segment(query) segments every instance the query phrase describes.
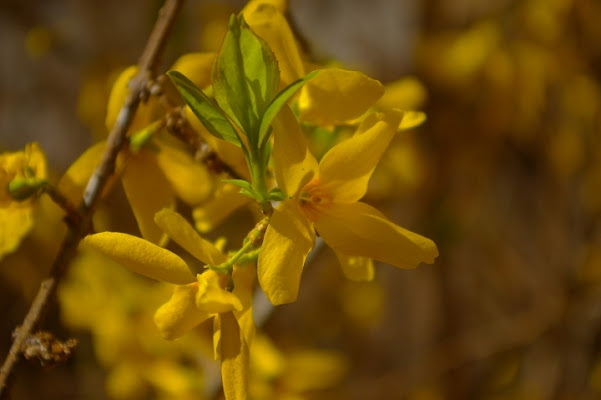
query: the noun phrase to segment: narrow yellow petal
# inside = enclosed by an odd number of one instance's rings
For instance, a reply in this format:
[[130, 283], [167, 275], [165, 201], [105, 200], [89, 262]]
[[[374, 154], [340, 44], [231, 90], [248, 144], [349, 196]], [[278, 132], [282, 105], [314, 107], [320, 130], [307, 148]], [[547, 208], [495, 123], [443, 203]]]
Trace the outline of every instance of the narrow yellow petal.
[[347, 255], [371, 258], [402, 268], [415, 268], [420, 262], [433, 263], [438, 254], [437, 248], [433, 241], [417, 234], [400, 227], [390, 221], [376, 209], [364, 203], [357, 202], [336, 204], [320, 214], [314, 222], [315, 227], [325, 242], [336, 251]]
[[221, 370], [224, 393], [226, 400], [242, 400], [247, 399], [248, 393], [249, 351], [248, 345], [241, 334], [239, 325], [232, 312], [219, 314], [220, 343], [219, 345], [221, 364]]
[[358, 200], [365, 194], [371, 174], [394, 136], [402, 114], [391, 112], [386, 114], [380, 113], [374, 113], [367, 117], [359, 127], [357, 133], [352, 137], [336, 145], [325, 154], [319, 165], [319, 178], [322, 185], [331, 193], [335, 202], [353, 202]]
[[315, 235], [313, 228], [301, 213], [295, 200], [284, 200], [275, 209], [266, 232], [259, 256], [257, 273], [260, 285], [271, 303], [275, 305], [293, 302], [297, 299], [302, 271], [307, 254], [314, 247]]
[[154, 219], [155, 213], [164, 208], [169, 208], [173, 206], [175, 199], [175, 194], [169, 182], [157, 164], [156, 155], [149, 151], [142, 151], [135, 155], [131, 155], [122, 177], [122, 183], [139, 228], [143, 238], [158, 244], [162, 243], [164, 234], [162, 230], [155, 224]]
[[196, 53], [191, 53], [185, 54], [176, 60], [176, 62], [172, 65], [171, 70], [175, 70], [185, 75], [189, 79], [198, 87], [202, 89], [210, 85], [211, 84], [213, 64], [214, 64], [216, 57], [216, 53], [202, 53], [198, 52]]
[[195, 282], [195, 277], [190, 271], [187, 264], [178, 256], [171, 252], [136, 236], [115, 232], [103, 232], [86, 236], [82, 243], [96, 250], [133, 271], [154, 279], [178, 285], [182, 285]]
[[210, 242], [202, 238], [190, 224], [178, 213], [170, 209], [164, 209], [155, 214], [154, 219], [156, 223], [170, 238], [187, 251], [205, 264], [218, 265], [226, 261], [226, 256], [221, 252]]
[[278, 114], [273, 123], [274, 146], [273, 151], [273, 156], [276, 179], [281, 190], [288, 195], [295, 195], [302, 186], [312, 179], [317, 170], [317, 162], [315, 158], [308, 149], [305, 138], [297, 121], [294, 115], [287, 105]]
[[[58, 184], [58, 188], [63, 195], [74, 204], [78, 205], [81, 203], [84, 191], [89, 180], [100, 161], [106, 147], [106, 142], [102, 141], [90, 147], [72, 164], [61, 178]], [[111, 186], [114, 181], [114, 174], [110, 182], [107, 186]]]
[[351, 256], [335, 251], [336, 256], [346, 277], [351, 280], [356, 281], [371, 281], [374, 277], [374, 268], [372, 259], [363, 257]]
[[384, 88], [381, 83], [359, 72], [330, 68], [323, 71], [304, 85], [301, 91], [298, 103], [301, 114], [301, 120], [321, 125], [333, 125], [357, 118], [366, 112], [384, 93]]
[[304, 67], [301, 58], [299, 48], [289, 25], [286, 19], [282, 13], [276, 6], [268, 3], [263, 2], [254, 7], [243, 10], [244, 18], [254, 33], [266, 41], [276, 57], [280, 71], [281, 86], [285, 86], [295, 81], [305, 75]]
[[213, 181], [211, 175], [203, 164], [195, 160], [186, 152], [167, 146], [162, 146], [160, 151], [157, 155], [157, 161], [161, 169], [179, 198], [188, 204], [194, 206], [206, 200], [211, 194], [213, 187]]
[[196, 306], [201, 310], [214, 314], [227, 312], [235, 310], [242, 311], [242, 304], [236, 295], [224, 289], [226, 276], [218, 273], [212, 270], [208, 270], [197, 276], [199, 288], [196, 297]]
[[249, 346], [253, 343], [256, 328], [253, 318], [252, 303], [254, 292], [256, 273], [256, 267], [253, 265], [248, 265], [242, 267], [234, 266], [232, 277], [234, 284], [233, 294], [239, 299], [242, 305], [242, 310], [234, 310], [234, 314], [240, 326], [240, 328], [245, 339]]
[[196, 295], [198, 291], [198, 283], [193, 283], [182, 286], [176, 286], [172, 296], [169, 301], [161, 306], [156, 312], [154, 316], [154, 321], [162, 337], [167, 340], [173, 340], [178, 338], [210, 317], [209, 313], [203, 312], [196, 307]]
[[385, 110], [400, 109], [410, 109], [421, 108], [426, 100], [428, 95], [427, 90], [423, 83], [418, 79], [416, 77], [408, 76], [385, 85], [385, 93], [378, 101], [376, 105], [379, 109]]

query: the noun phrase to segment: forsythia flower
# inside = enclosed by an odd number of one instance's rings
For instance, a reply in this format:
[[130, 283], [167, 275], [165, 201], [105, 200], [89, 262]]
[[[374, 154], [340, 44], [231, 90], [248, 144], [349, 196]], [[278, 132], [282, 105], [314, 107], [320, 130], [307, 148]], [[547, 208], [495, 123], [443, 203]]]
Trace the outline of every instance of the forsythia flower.
[[[248, 347], [254, 335], [254, 323], [252, 319], [252, 288], [256, 270], [251, 267], [234, 268], [232, 276], [234, 287], [232, 292], [225, 290], [228, 276], [209, 269], [203, 273], [194, 275], [186, 262], [176, 254], [135, 236], [114, 232], [103, 232], [87, 236], [83, 241], [84, 244], [97, 250], [133, 271], [152, 278], [177, 285], [170, 300], [157, 310], [154, 320], [162, 336], [167, 339], [176, 339], [209, 318], [215, 316], [214, 341], [216, 358], [220, 358], [222, 362], [222, 375], [226, 392], [231, 394], [227, 398], [243, 398], [239, 395], [246, 392], [247, 379], [243, 378], [248, 372]], [[203, 239], [184, 218], [172, 210], [165, 209], [155, 215], [155, 223], [165, 231], [167, 235], [192, 255], [205, 264], [218, 265], [226, 261], [227, 257], [211, 243]]]
[[35, 192], [45, 180], [47, 172], [45, 156], [37, 143], [27, 144], [24, 151], [0, 154], [0, 221], [0, 257], [15, 250], [23, 238], [33, 226], [33, 213], [31, 201], [25, 199]]
[[370, 176], [397, 129], [402, 115], [398, 113], [372, 113], [364, 120], [353, 137], [336, 145], [327, 152], [319, 164], [308, 150], [296, 119], [290, 110], [285, 107], [274, 123], [274, 164], [277, 182], [282, 190], [289, 198], [281, 202], [275, 209], [265, 235], [258, 262], [258, 279], [267, 296], [274, 305], [296, 301], [303, 265], [307, 255], [314, 245], [316, 230], [327, 244], [333, 249], [347, 274], [369, 278], [370, 264], [367, 259], [374, 259], [402, 268], [413, 268], [421, 262], [432, 263], [438, 254], [437, 246], [431, 240], [397, 226], [373, 207], [358, 201], [365, 194]]

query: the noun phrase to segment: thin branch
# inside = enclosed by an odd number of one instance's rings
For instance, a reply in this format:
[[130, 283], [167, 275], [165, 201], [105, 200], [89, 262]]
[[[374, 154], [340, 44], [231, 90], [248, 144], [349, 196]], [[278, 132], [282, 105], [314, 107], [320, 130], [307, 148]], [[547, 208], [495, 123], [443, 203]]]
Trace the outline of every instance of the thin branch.
[[8, 381], [20, 357], [23, 345], [44, 318], [59, 283], [63, 277], [67, 266], [76, 254], [76, 250], [80, 241], [88, 232], [93, 211], [109, 178], [114, 171], [117, 156], [125, 141], [126, 134], [130, 126], [138, 106], [147, 89], [149, 81], [155, 76], [159, 59], [179, 11], [183, 4], [183, 0], [167, 0], [161, 11], [138, 64], [139, 70], [137, 75], [131, 82], [130, 91], [107, 141], [107, 148], [100, 163], [89, 181], [84, 194], [80, 211], [82, 217], [79, 225], [69, 229], [52, 266], [50, 277], [41, 282], [40, 288], [14, 340], [0, 372], [0, 398], [7, 396]]

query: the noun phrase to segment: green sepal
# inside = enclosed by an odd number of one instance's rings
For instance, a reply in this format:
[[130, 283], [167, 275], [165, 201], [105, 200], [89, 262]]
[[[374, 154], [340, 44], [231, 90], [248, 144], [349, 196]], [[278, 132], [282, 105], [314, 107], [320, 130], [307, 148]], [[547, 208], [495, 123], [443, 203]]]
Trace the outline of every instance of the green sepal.
[[145, 146], [152, 137], [154, 133], [163, 126], [163, 122], [161, 120], [157, 120], [144, 128], [132, 134], [129, 138], [129, 147], [132, 152], [137, 153], [144, 146]]
[[243, 146], [237, 132], [221, 109], [200, 89], [194, 85], [195, 84], [178, 71], [173, 70], [166, 73], [176, 86], [182, 97], [200, 121], [210, 133], [219, 138], [234, 144], [239, 147]]
[[35, 195], [47, 184], [46, 180], [35, 178], [14, 178], [8, 185], [8, 190], [13, 199], [17, 201], [22, 201], [26, 200]]
[[242, 15], [237, 16], [231, 15], [228, 30], [214, 68], [213, 77], [213, 91], [217, 102], [222, 109], [246, 134], [251, 147], [258, 146], [258, 137], [260, 124], [264, 113], [279, 90], [279, 69], [274, 54], [264, 40], [254, 34], [245, 21]]
[[268, 129], [276, 115], [294, 94], [307, 82], [319, 74], [322, 70], [315, 70], [291, 83], [278, 94], [271, 102], [264, 113], [259, 130], [259, 143], [261, 143], [267, 135]]

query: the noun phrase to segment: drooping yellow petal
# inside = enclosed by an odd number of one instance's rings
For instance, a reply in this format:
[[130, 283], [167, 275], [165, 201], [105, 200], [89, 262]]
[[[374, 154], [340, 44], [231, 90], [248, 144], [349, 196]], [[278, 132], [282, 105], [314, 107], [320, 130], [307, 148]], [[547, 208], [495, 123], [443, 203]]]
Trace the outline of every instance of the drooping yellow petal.
[[195, 277], [190, 271], [187, 264], [178, 256], [171, 252], [136, 236], [115, 232], [102, 232], [86, 236], [81, 243], [96, 250], [133, 271], [154, 279], [178, 285], [183, 285], [195, 282]]
[[154, 218], [156, 223], [170, 238], [187, 251], [205, 264], [218, 265], [226, 261], [226, 256], [222, 253], [210, 242], [201, 237], [191, 225], [178, 213], [170, 209], [163, 209], [156, 214]]
[[235, 294], [224, 289], [223, 280], [227, 277], [212, 270], [208, 270], [197, 276], [199, 288], [196, 297], [196, 306], [202, 310], [214, 314], [227, 312], [235, 310], [242, 311], [242, 304]]
[[224, 393], [226, 400], [242, 400], [247, 399], [248, 393], [249, 351], [248, 345], [241, 334], [239, 325], [232, 312], [217, 315], [215, 322], [215, 331], [214, 342], [216, 337], [218, 338], [218, 346], [221, 362], [221, 370]]
[[337, 252], [351, 256], [355, 256], [371, 258], [402, 268], [415, 268], [420, 262], [433, 263], [438, 254], [437, 248], [433, 241], [420, 235], [409, 231], [391, 222], [375, 208], [364, 203], [357, 202], [336, 204], [319, 214], [314, 223], [315, 227], [325, 242]]
[[210, 85], [211, 84], [213, 64], [214, 64], [216, 57], [216, 53], [203, 53], [197, 52], [195, 53], [191, 53], [185, 54], [176, 60], [176, 62], [172, 65], [171, 70], [175, 70], [180, 72], [193, 82], [196, 86], [202, 89]]
[[[106, 142], [102, 141], [90, 147], [72, 164], [61, 178], [58, 184], [58, 188], [63, 195], [74, 205], [79, 205], [82, 200], [83, 194], [87, 184], [95, 169], [100, 162], [106, 147]], [[111, 187], [115, 179], [113, 174], [106, 187]], [[102, 193], [106, 193], [107, 189]]]
[[235, 265], [232, 276], [234, 284], [234, 289], [232, 293], [239, 299], [242, 305], [242, 311], [234, 310], [234, 315], [239, 323], [242, 334], [250, 347], [252, 345], [256, 329], [252, 313], [252, 303], [254, 292], [254, 284], [256, 277], [256, 269], [254, 265], [239, 267]]
[[239, 193], [239, 187], [231, 184], [222, 184], [214, 194], [213, 198], [201, 206], [193, 209], [193, 216], [196, 228], [202, 233], [206, 233], [212, 230], [216, 227], [233, 212], [247, 204], [252, 203], [249, 197]]
[[193, 283], [182, 286], [176, 286], [172, 296], [168, 302], [164, 304], [155, 312], [154, 321], [162, 337], [167, 340], [173, 340], [178, 338], [210, 317], [210, 314], [201, 310], [196, 307], [196, 295], [198, 291], [198, 283]]
[[359, 72], [332, 68], [323, 70], [317, 76], [306, 83], [301, 90], [298, 102], [302, 120], [308, 122], [320, 125], [330, 125], [339, 124], [359, 117], [367, 111], [384, 93], [384, 88], [381, 83]]
[[325, 154], [319, 165], [319, 178], [323, 187], [327, 189], [332, 196], [334, 201], [341, 202], [353, 202], [358, 200], [365, 194], [370, 177], [378, 162], [394, 136], [402, 114], [392, 112], [387, 114], [377, 113], [369, 115], [362, 123], [354, 136], [336, 145]]
[[346, 277], [351, 280], [356, 281], [371, 281], [374, 277], [374, 268], [372, 259], [363, 257], [351, 256], [335, 251], [336, 256]]
[[305, 75], [304, 67], [301, 58], [299, 48], [289, 25], [286, 19], [282, 13], [275, 5], [264, 2], [262, 2], [254, 7], [245, 8], [243, 11], [244, 17], [253, 32], [266, 41], [273, 52], [276, 58], [280, 72], [280, 76], [281, 86], [285, 86], [295, 81]]
[[164, 208], [170, 208], [174, 205], [175, 196], [174, 192], [170, 184], [157, 164], [156, 155], [149, 151], [142, 151], [135, 155], [131, 155], [122, 177], [122, 183], [142, 236], [144, 238], [158, 244], [162, 243], [164, 234], [162, 230], [155, 224], [154, 219], [155, 213]]
[[305, 138], [297, 121], [294, 115], [288, 106], [285, 106], [278, 114], [274, 120], [273, 125], [274, 146], [273, 151], [273, 156], [276, 179], [281, 190], [288, 195], [295, 195], [301, 186], [310, 181], [317, 171], [317, 162], [315, 158], [308, 149]]
[[5, 255], [16, 250], [24, 237], [26, 236], [33, 227], [34, 223], [33, 214], [33, 210], [29, 207], [20, 207], [17, 205], [3, 208], [0, 208], [0, 260]]
[[301, 213], [295, 200], [284, 200], [275, 209], [266, 232], [259, 256], [257, 272], [260, 285], [271, 303], [275, 305], [293, 302], [297, 299], [302, 271], [307, 254], [314, 247], [315, 235], [313, 228]]
[[213, 183], [212, 178], [205, 166], [199, 162], [195, 160], [187, 153], [169, 146], [162, 146], [160, 151], [157, 155], [157, 160], [161, 169], [179, 198], [190, 205], [196, 205], [207, 199], [213, 189], [212, 185]]

